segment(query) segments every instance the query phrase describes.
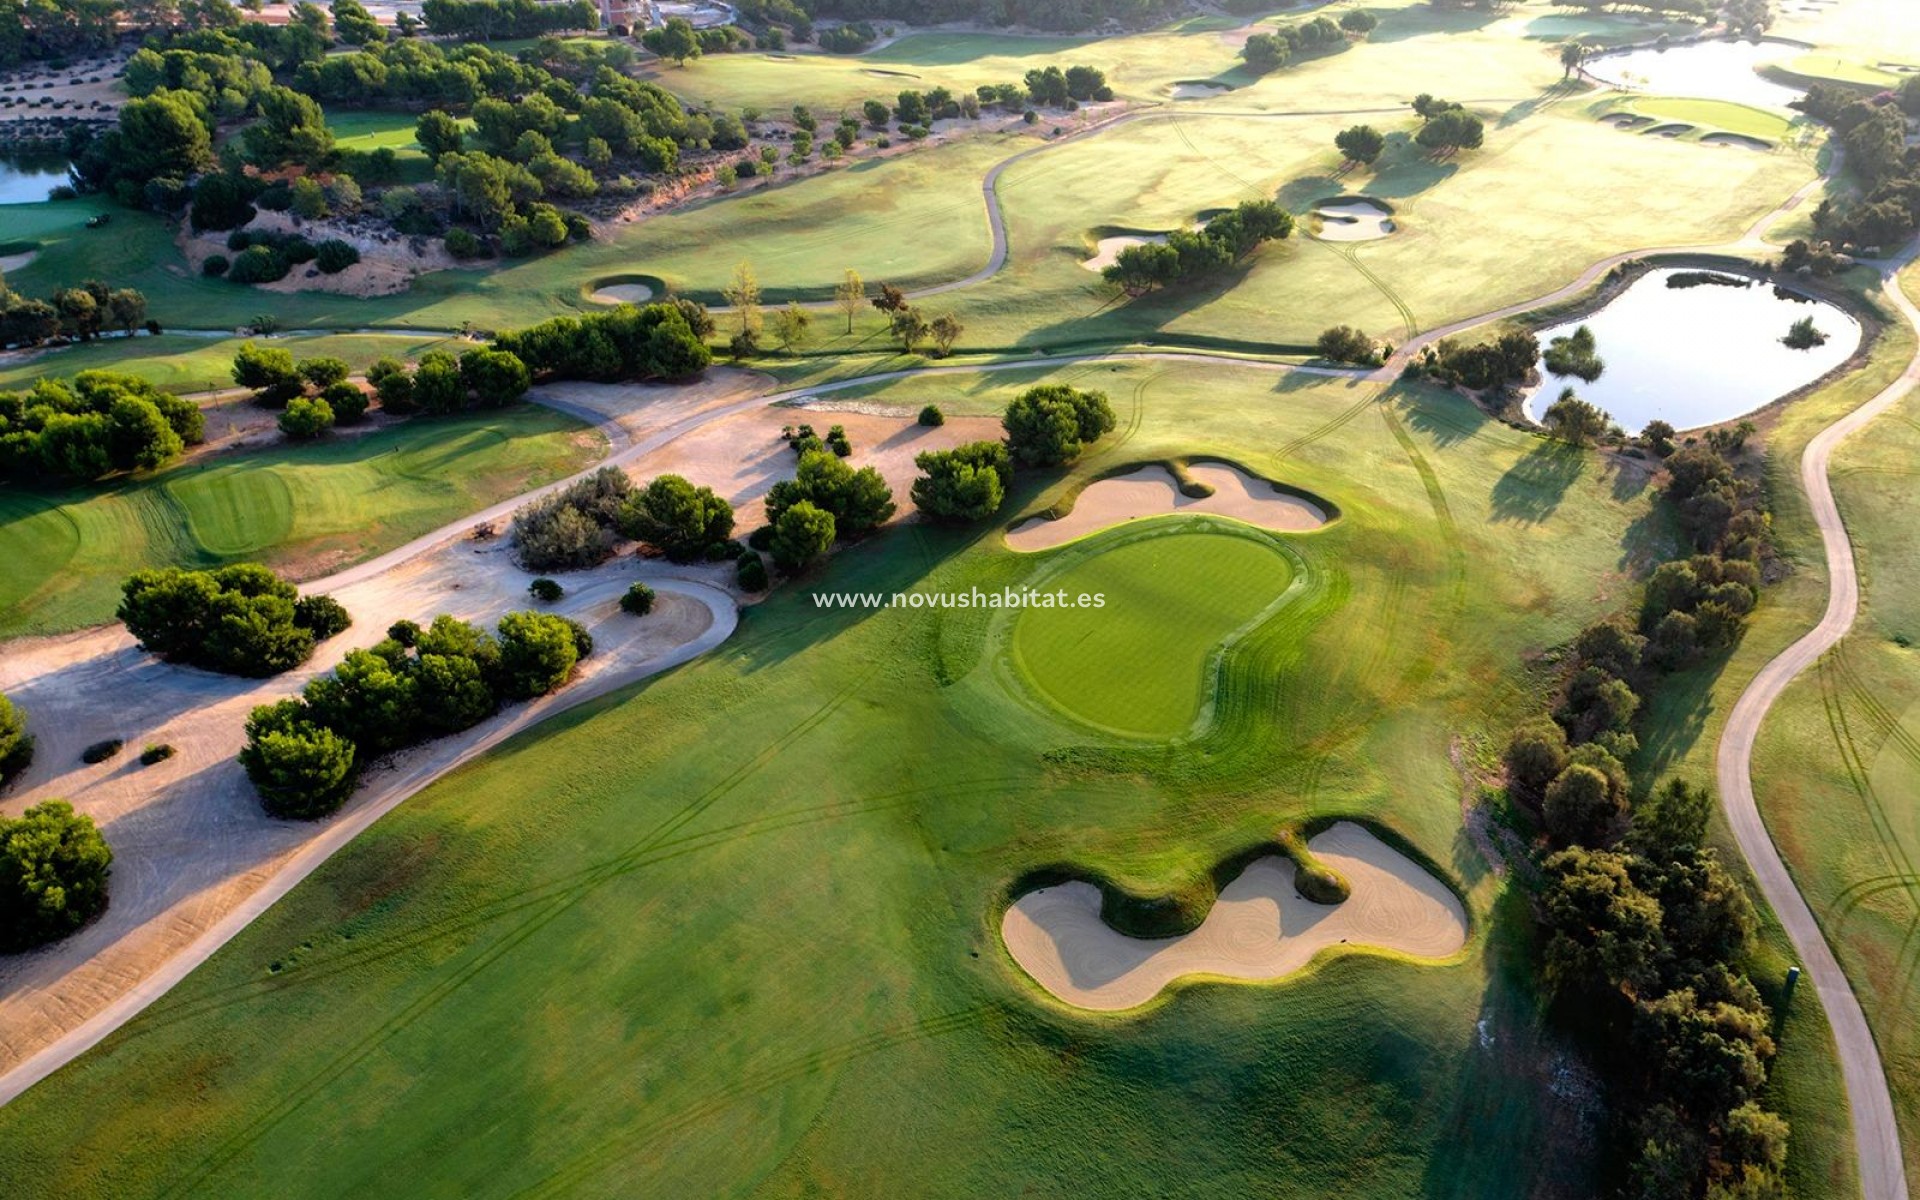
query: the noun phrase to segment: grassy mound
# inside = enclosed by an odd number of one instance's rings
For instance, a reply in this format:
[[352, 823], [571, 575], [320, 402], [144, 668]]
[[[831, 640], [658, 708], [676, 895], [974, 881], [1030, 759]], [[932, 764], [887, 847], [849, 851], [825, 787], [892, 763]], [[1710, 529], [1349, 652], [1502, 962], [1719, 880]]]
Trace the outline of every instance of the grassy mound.
[[1279, 844], [1296, 865], [1295, 887], [1301, 895], [1318, 904], [1332, 905], [1344, 902], [1351, 895], [1351, 884], [1342, 874], [1319, 861], [1308, 846], [1306, 837], [1297, 828], [1288, 828], [1279, 835]]

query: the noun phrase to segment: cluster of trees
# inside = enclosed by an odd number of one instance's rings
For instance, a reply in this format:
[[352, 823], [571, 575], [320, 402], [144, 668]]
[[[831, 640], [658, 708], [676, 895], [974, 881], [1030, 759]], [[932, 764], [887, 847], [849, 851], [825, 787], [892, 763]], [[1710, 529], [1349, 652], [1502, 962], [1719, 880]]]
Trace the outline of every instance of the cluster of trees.
[[554, 318], [523, 330], [500, 333], [494, 342], [497, 349], [514, 355], [540, 377], [595, 380], [684, 379], [702, 372], [712, 361], [705, 339], [715, 331], [712, 319], [703, 306], [687, 300], [668, 300], [640, 306], [620, 305], [604, 313]]
[[239, 759], [270, 815], [310, 820], [335, 811], [351, 794], [363, 765], [381, 755], [474, 726], [506, 703], [545, 695], [568, 681], [578, 661], [592, 651], [592, 638], [580, 624], [559, 616], [528, 611], [505, 614], [494, 633], [443, 614], [425, 628], [404, 620], [389, 628], [388, 637], [369, 649], [352, 651], [332, 673], [309, 681], [301, 696], [254, 708], [247, 723], [247, 741]]
[[281, 673], [305, 662], [318, 642], [344, 631], [352, 621], [339, 602], [325, 595], [302, 596], [292, 584], [259, 564], [241, 563], [204, 571], [166, 568], [138, 571], [124, 582], [117, 616], [145, 650], [169, 661], [242, 677], [261, 678]]
[[598, 29], [598, 8], [588, 0], [566, 0], [562, 2], [539, 2], [535, 0], [426, 0], [421, 10], [427, 30], [434, 35], [479, 40], [533, 38], [562, 31]]
[[1852, 91], [1827, 85], [1815, 85], [1797, 105], [1832, 126], [1845, 148], [1848, 166], [1866, 185], [1865, 195], [1850, 204], [1824, 200], [1813, 215], [1816, 233], [1836, 245], [1886, 252], [1920, 232], [1920, 151], [1906, 145], [1907, 118], [1920, 115], [1920, 77], [1909, 77], [1892, 98], [1854, 99]]
[[1609, 434], [1613, 429], [1612, 417], [1604, 410], [1580, 397], [1571, 386], [1563, 389], [1560, 395], [1542, 414], [1542, 423], [1551, 437], [1569, 444], [1581, 446], [1590, 444]]
[[697, 487], [679, 475], [658, 476], [642, 488], [636, 488], [623, 470], [605, 467], [557, 492], [522, 506], [514, 516], [509, 535], [520, 563], [532, 571], [563, 571], [592, 567], [612, 556], [619, 536], [650, 545], [674, 562], [720, 561], [736, 551], [731, 542], [735, 516], [730, 504], [707, 487]]
[[1267, 241], [1287, 238], [1294, 228], [1294, 217], [1272, 200], [1248, 200], [1210, 220], [1201, 231], [1176, 230], [1163, 242], [1127, 246], [1102, 272], [1103, 278], [1134, 297], [1157, 288], [1199, 278], [1228, 268]]
[[27, 732], [26, 713], [0, 692], [0, 788], [4, 786], [31, 764], [34, 750], [34, 738]]
[[921, 474], [913, 482], [910, 495], [918, 511], [931, 519], [944, 522], [969, 523], [986, 520], [999, 511], [1012, 480], [1013, 468], [1006, 444], [985, 439], [946, 450], [921, 452], [914, 461]]
[[896, 512], [891, 489], [875, 467], [852, 468], [835, 453], [825, 449], [801, 452], [795, 478], [775, 483], [766, 496], [767, 535], [762, 536], [777, 566], [789, 572], [798, 571], [824, 555], [839, 537], [869, 534]]
[[1457, 103], [1436, 98], [1423, 92], [1411, 104], [1423, 122], [1414, 139], [1417, 144], [1436, 154], [1451, 154], [1463, 149], [1477, 149], [1484, 143], [1484, 122]]
[[1543, 363], [1551, 374], [1561, 377], [1574, 376], [1590, 384], [1599, 379], [1604, 371], [1604, 360], [1598, 355], [1595, 335], [1587, 325], [1582, 324], [1571, 334], [1556, 337], [1550, 340], [1543, 356]]
[[1280, 27], [1272, 33], [1252, 34], [1243, 45], [1241, 56], [1248, 69], [1257, 74], [1266, 74], [1284, 66], [1294, 59], [1321, 53], [1345, 46], [1349, 36], [1364, 37], [1377, 26], [1378, 20], [1371, 13], [1359, 9], [1347, 11], [1337, 23], [1329, 16], [1322, 15], [1300, 24]]
[[1054, 467], [1073, 462], [1087, 445], [1114, 429], [1115, 418], [1109, 399], [1104, 392], [1076, 389], [1066, 384], [1039, 385], [1022, 393], [1010, 402], [1002, 418], [1007, 449], [1013, 461], [1021, 467]]
[[396, 358], [381, 358], [368, 369], [367, 378], [381, 402], [382, 409], [390, 415], [445, 415], [476, 408], [497, 408], [518, 400], [531, 386], [531, 372], [515, 354], [496, 348], [474, 348], [456, 357], [448, 351], [430, 351], [410, 369]]
[[236, 384], [254, 390], [253, 400], [264, 407], [282, 409], [281, 428], [292, 437], [313, 437], [338, 423], [352, 423], [363, 417], [369, 406], [365, 391], [348, 380], [350, 369], [344, 359], [322, 356], [295, 361], [289, 351], [248, 341], [236, 353], [230, 373]]
[[147, 301], [143, 293], [133, 288], [113, 288], [95, 279], [76, 286], [57, 289], [45, 300], [33, 299], [9, 289], [0, 275], [0, 348], [40, 346], [59, 339], [92, 340], [111, 328], [127, 334], [147, 323]]
[[1386, 352], [1374, 339], [1353, 326], [1337, 325], [1323, 331], [1317, 339], [1316, 350], [1320, 357], [1331, 362], [1367, 366], [1379, 366], [1385, 360]]
[[1502, 332], [1494, 341], [1470, 343], [1448, 338], [1426, 348], [1418, 361], [1409, 365], [1409, 374], [1430, 376], [1444, 383], [1477, 391], [1523, 383], [1529, 378], [1540, 355], [1537, 338], [1529, 331], [1515, 329]]
[[67, 936], [106, 908], [112, 853], [91, 817], [77, 813], [65, 800], [49, 800], [27, 809], [17, 818], [0, 817], [0, 953], [17, 953]]
[[[887, 315], [890, 335], [900, 344], [904, 353], [913, 354], [923, 343], [932, 342], [934, 357], [945, 358], [964, 331], [964, 326], [957, 315], [949, 311], [931, 315], [909, 302], [901, 289], [882, 283], [877, 294], [870, 301], [873, 307]], [[858, 276], [849, 270], [848, 279], [857, 283]]]
[[42, 378], [27, 392], [0, 392], [0, 480], [40, 477], [93, 480], [116, 471], [156, 469], [204, 439], [204, 417], [197, 406], [137, 378], [105, 371], [85, 371], [68, 380]]

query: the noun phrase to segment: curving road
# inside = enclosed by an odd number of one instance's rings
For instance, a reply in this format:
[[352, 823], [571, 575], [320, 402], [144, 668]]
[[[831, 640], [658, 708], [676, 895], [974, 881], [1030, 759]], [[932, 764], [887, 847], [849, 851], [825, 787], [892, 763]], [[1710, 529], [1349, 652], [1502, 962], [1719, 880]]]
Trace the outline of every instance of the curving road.
[[[1716, 757], [1717, 782], [1732, 831], [1763, 895], [1782, 923], [1824, 1005], [1834, 1035], [1853, 1121], [1863, 1200], [1907, 1200], [1909, 1193], [1893, 1100], [1871, 1028], [1818, 923], [1771, 838], [1756, 803], [1751, 774], [1752, 750], [1765, 717], [1788, 686], [1848, 633], [1859, 611], [1860, 585], [1852, 548], [1827, 477], [1834, 448], [1906, 397], [1920, 382], [1920, 356], [1916, 356], [1895, 383], [1818, 434], [1807, 446], [1801, 462], [1801, 481], [1823, 542], [1829, 575], [1829, 600], [1819, 624], [1762, 668], [1738, 699], [1725, 725]], [[1897, 273], [1920, 252], [1911, 248], [1884, 270], [1885, 293], [1909, 324], [1920, 331], [1920, 312], [1900, 288]]]

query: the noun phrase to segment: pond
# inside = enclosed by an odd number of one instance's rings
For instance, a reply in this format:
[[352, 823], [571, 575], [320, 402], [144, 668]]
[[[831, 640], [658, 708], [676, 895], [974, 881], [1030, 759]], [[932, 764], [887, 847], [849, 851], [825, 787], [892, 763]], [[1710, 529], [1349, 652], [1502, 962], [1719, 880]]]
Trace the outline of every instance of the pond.
[[1586, 73], [1595, 80], [1631, 90], [1666, 96], [1716, 99], [1783, 110], [1804, 91], [1776, 83], [1758, 74], [1756, 68], [1799, 52], [1796, 47], [1781, 42], [1704, 41], [1674, 45], [1664, 49], [1650, 47], [1595, 56], [1586, 62]]
[[60, 156], [0, 158], [0, 204], [14, 204], [45, 201], [50, 188], [68, 182], [66, 163]]
[[[1650, 420], [1663, 419], [1679, 430], [1715, 424], [1747, 414], [1816, 379], [1846, 360], [1860, 344], [1863, 329], [1853, 317], [1837, 306], [1776, 288], [1771, 283], [1713, 272], [1715, 278], [1740, 281], [1748, 286], [1709, 283], [1690, 287], [1669, 287], [1671, 277], [1703, 273], [1674, 268], [1654, 270], [1635, 282], [1597, 313], [1538, 332], [1541, 347], [1585, 324], [1592, 332], [1605, 369], [1595, 382], [1552, 376], [1541, 366], [1544, 383], [1525, 403], [1527, 415], [1534, 420], [1570, 384], [1583, 398], [1606, 410], [1624, 429], [1635, 433]], [[1809, 316], [1827, 341], [1800, 351], [1781, 342], [1795, 322]]]

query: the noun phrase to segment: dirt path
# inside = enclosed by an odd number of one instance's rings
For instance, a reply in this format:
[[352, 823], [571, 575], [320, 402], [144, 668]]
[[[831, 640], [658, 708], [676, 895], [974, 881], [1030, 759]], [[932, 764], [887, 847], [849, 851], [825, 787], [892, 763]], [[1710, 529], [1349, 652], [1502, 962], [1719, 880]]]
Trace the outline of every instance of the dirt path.
[[[1822, 539], [1830, 578], [1827, 610], [1814, 628], [1762, 668], [1736, 702], [1723, 731], [1715, 760], [1718, 787], [1733, 833], [1763, 895], [1783, 925], [1823, 1003], [1835, 1039], [1852, 1116], [1864, 1200], [1906, 1200], [1909, 1194], [1895, 1109], [1872, 1030], [1811, 909], [1802, 896], [1768, 832], [1756, 802], [1751, 773], [1752, 750], [1768, 711], [1790, 684], [1847, 634], [1858, 614], [1860, 585], [1851, 545], [1828, 480], [1833, 449], [1904, 399], [1920, 381], [1920, 355], [1892, 385], [1818, 434], [1806, 447], [1801, 464], [1801, 481]], [[1920, 311], [1902, 291], [1897, 272], [1920, 252], [1913, 247], [1884, 269], [1886, 297], [1910, 324], [1920, 330]]]

